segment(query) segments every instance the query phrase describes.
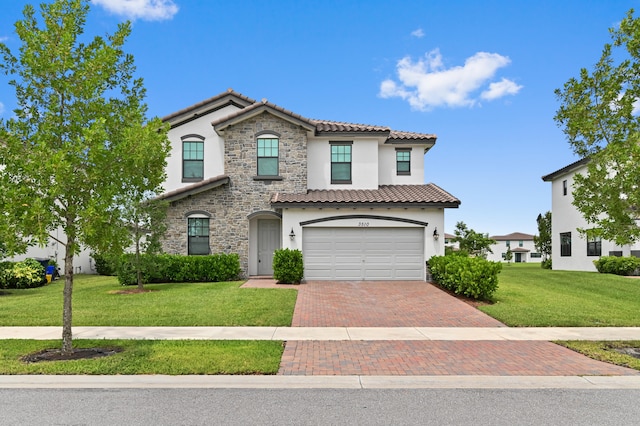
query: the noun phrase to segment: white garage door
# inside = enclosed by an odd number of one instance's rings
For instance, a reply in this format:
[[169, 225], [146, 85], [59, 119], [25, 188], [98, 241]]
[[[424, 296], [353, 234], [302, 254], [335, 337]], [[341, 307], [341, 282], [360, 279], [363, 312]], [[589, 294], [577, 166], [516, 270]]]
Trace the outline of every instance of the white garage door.
[[303, 251], [305, 268], [304, 275], [307, 280], [423, 280], [425, 267], [424, 258], [424, 228], [314, 228], [304, 227], [303, 232]]

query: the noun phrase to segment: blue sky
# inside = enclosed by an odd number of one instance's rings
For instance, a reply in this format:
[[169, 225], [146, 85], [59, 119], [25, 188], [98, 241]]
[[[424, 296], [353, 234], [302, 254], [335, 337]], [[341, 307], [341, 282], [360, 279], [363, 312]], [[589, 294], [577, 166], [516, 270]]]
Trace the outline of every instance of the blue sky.
[[[639, 8], [640, 1], [608, 0], [597, 1], [581, 0], [388, 1], [288, 0], [245, 1], [173, 0], [93, 0], [85, 32], [91, 36], [112, 33], [119, 21], [133, 20], [133, 32], [124, 48], [135, 57], [138, 73], [145, 81], [150, 116], [161, 117], [232, 88], [253, 99], [264, 99], [310, 118], [389, 126], [393, 129], [437, 134], [437, 145], [425, 156], [425, 182], [434, 182], [463, 201], [459, 209], [446, 210], [446, 231], [452, 233], [458, 220], [476, 231], [496, 235], [518, 232], [537, 233], [536, 215], [551, 209], [551, 186], [540, 177], [577, 160], [553, 118], [559, 105], [553, 91], [578, 74], [581, 67], [591, 69], [609, 38], [608, 28], [616, 25], [631, 7]], [[39, 1], [3, 1], [0, 17], [0, 38], [15, 54], [19, 46], [12, 24], [22, 17], [23, 5]], [[0, 118], [10, 118], [15, 107], [15, 96], [6, 76], [0, 76]]]

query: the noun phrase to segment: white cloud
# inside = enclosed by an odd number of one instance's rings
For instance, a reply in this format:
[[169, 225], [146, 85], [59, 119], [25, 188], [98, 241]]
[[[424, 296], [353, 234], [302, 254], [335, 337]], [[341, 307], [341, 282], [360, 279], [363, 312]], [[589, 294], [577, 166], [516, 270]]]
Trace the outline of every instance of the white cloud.
[[640, 99], [639, 101], [638, 99], [633, 102], [633, 106], [632, 115], [636, 116], [639, 115], [640, 115]]
[[4, 105], [1, 101], [0, 104], [0, 115], [2, 115], [4, 113], [5, 109]]
[[487, 100], [492, 100], [500, 98], [507, 95], [514, 95], [518, 93], [523, 86], [519, 85], [512, 81], [504, 78], [499, 82], [494, 82], [489, 85], [489, 89], [482, 92], [481, 94], [481, 98]]
[[110, 12], [115, 14], [120, 15], [132, 20], [140, 19], [150, 21], [170, 20], [179, 10], [178, 6], [171, 0], [90, 0], [95, 4], [101, 6]]
[[420, 28], [417, 29], [411, 32], [411, 34], [413, 37], [420, 38], [424, 37], [425, 35], [424, 31]]
[[[379, 95], [384, 98], [399, 97], [408, 101], [412, 108], [420, 110], [430, 110], [439, 106], [456, 107], [470, 107], [478, 104], [477, 91], [486, 86], [495, 75], [497, 70], [510, 64], [510, 58], [495, 53], [479, 52], [466, 59], [464, 65], [445, 68], [440, 50], [434, 49], [415, 62], [408, 56], [398, 61], [396, 68], [399, 82], [389, 79], [381, 83]], [[481, 98], [487, 100], [493, 100], [503, 96], [516, 94], [522, 87], [504, 78], [502, 81], [490, 83], [489, 88], [482, 92]]]

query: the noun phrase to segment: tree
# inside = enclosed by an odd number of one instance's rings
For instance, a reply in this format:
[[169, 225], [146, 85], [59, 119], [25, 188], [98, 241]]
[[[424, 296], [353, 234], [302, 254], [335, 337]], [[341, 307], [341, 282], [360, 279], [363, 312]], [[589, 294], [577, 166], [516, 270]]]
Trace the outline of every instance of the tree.
[[537, 218], [538, 234], [533, 237], [535, 246], [542, 257], [542, 261], [545, 262], [551, 257], [552, 249], [552, 231], [551, 212], [547, 211], [544, 215], [539, 214]]
[[0, 210], [4, 213], [0, 231], [10, 253], [24, 252], [28, 246], [47, 243], [60, 228], [66, 237], [57, 241], [64, 246], [64, 269], [62, 353], [67, 355], [73, 352], [72, 329], [73, 256], [83, 247], [89, 247], [99, 253], [125, 246], [131, 238], [119, 204], [124, 194], [158, 192], [165, 177], [164, 171], [169, 148], [166, 126], [157, 118], [146, 120], [147, 107], [142, 101], [145, 95], [142, 79], [135, 79], [133, 56], [124, 53], [122, 48], [131, 30], [130, 22], [120, 24], [114, 34], [90, 39], [81, 38], [89, 8], [88, 0], [58, 0], [40, 6], [41, 22], [37, 20], [33, 6], [27, 5], [23, 11], [24, 19], [15, 23], [15, 30], [21, 42], [19, 56], [14, 56], [5, 44], [0, 44], [0, 69], [12, 77], [9, 84], [14, 87], [18, 106], [14, 111], [15, 117], [0, 123], [0, 142], [5, 146], [0, 152]]
[[126, 197], [122, 200], [122, 204], [124, 210], [123, 214], [130, 227], [131, 235], [134, 248], [134, 263], [136, 271], [138, 290], [143, 290], [143, 279], [142, 274], [144, 266], [142, 259], [142, 252], [149, 254], [153, 254], [161, 251], [161, 244], [160, 240], [166, 231], [167, 227], [165, 220], [168, 203], [162, 200], [154, 199], [150, 198], [155, 194], [138, 194], [134, 192], [130, 197]]
[[469, 229], [464, 222], [458, 222], [454, 231], [455, 237], [451, 240], [459, 242], [460, 251], [465, 251], [471, 255], [486, 258], [487, 253], [492, 253], [490, 246], [496, 243], [495, 240], [489, 238], [487, 234], [478, 233], [472, 229]]
[[591, 73], [583, 67], [578, 78], [570, 78], [563, 88], [555, 91], [561, 105], [554, 118], [557, 123], [563, 130], [574, 152], [581, 157], [589, 159], [586, 174], [575, 174], [573, 186], [574, 205], [593, 228], [580, 230], [615, 242], [620, 245], [633, 243], [640, 238], [640, 228], [638, 224], [638, 209], [640, 205], [640, 191], [638, 177], [640, 173], [640, 57], [640, 21], [634, 17], [634, 12], [632, 8], [618, 27], [609, 29], [613, 42], [605, 44], [601, 56]]
[[507, 250], [504, 256], [504, 261], [505, 259], [510, 266], [511, 261], [513, 258], [513, 253], [510, 247], [507, 247]]

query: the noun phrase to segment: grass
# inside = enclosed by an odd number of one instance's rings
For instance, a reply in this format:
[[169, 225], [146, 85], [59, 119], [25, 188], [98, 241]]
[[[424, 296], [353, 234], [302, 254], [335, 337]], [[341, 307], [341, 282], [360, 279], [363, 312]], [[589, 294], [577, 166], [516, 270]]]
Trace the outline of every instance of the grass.
[[504, 265], [499, 277], [499, 287], [493, 298], [494, 304], [482, 306], [479, 309], [509, 326], [566, 326], [584, 327], [603, 326], [640, 326], [640, 316], [637, 311], [640, 306], [640, 279], [590, 272], [561, 271], [545, 270], [538, 264], [520, 264]]
[[75, 348], [114, 347], [122, 349], [120, 353], [100, 358], [65, 361], [46, 361], [34, 363], [26, 363], [20, 360], [21, 356], [50, 348], [61, 348], [61, 342], [53, 340], [46, 341], [26, 340], [0, 340], [0, 375], [35, 374], [58, 375], [126, 375], [149, 374], [180, 375], [198, 375], [231, 374], [235, 375], [258, 374], [277, 374], [283, 349], [282, 341], [205, 341], [183, 340], [178, 341], [128, 340], [77, 340], [73, 343]]
[[[112, 292], [130, 288], [120, 286], [115, 277], [88, 275], [77, 275], [74, 280], [73, 297], [73, 326], [290, 326], [298, 291], [291, 289], [260, 289], [256, 288], [240, 289], [241, 282], [233, 282], [185, 284], [149, 284], [144, 287], [151, 292], [131, 294], [116, 294]], [[59, 280], [47, 286], [33, 289], [5, 290], [0, 294], [0, 326], [62, 326], [62, 293], [63, 281]]]
[[617, 348], [640, 348], [640, 341], [557, 341], [556, 343], [597, 360], [610, 363], [629, 368], [640, 370], [640, 359], [634, 357], [630, 355], [623, 354], [616, 351]]

